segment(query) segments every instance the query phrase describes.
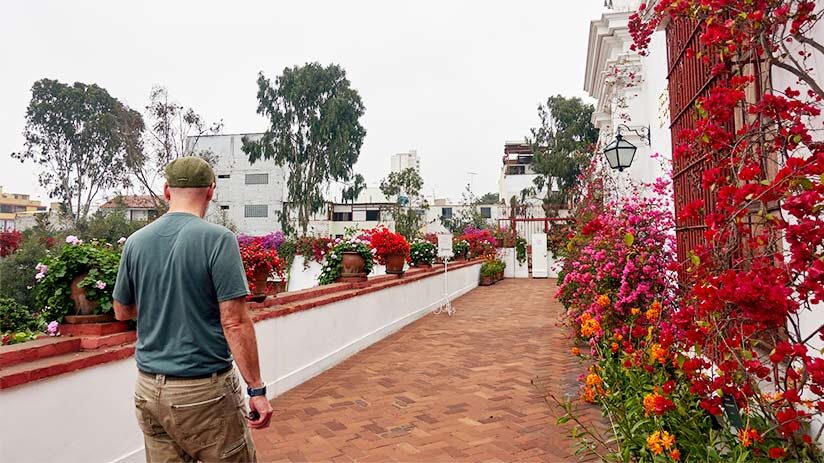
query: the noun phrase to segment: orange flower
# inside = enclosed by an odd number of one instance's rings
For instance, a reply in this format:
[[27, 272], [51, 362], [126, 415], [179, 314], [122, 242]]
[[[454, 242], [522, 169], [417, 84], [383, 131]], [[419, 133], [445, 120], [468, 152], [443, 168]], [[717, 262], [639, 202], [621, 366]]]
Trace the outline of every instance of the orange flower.
[[577, 347], [572, 347], [571, 351], [572, 355], [577, 356], [581, 355], [579, 354], [581, 353], [579, 348]]
[[744, 447], [748, 447], [754, 444], [754, 443], [761, 442], [763, 439], [758, 431], [751, 428], [747, 427], [742, 429], [738, 433], [738, 437]]
[[645, 411], [645, 415], [648, 416], [653, 412], [655, 408], [655, 404], [656, 394], [647, 394], [643, 400], [643, 406]]
[[601, 294], [597, 299], [597, 304], [604, 308], [608, 307], [609, 306], [611, 301], [610, 300], [609, 296], [605, 294]]
[[603, 387], [603, 381], [599, 375], [593, 371], [586, 376], [584, 389], [580, 399], [590, 403], [594, 403], [596, 398], [605, 394]]
[[631, 314], [633, 315], [637, 315], [639, 314], [641, 310], [638, 308], [631, 308]]
[[659, 318], [661, 314], [662, 308], [661, 304], [657, 300], [651, 304], [650, 308], [646, 312], [646, 318], [651, 321]]
[[667, 350], [663, 348], [660, 344], [656, 343], [651, 346], [650, 351], [650, 356], [653, 361], [656, 361], [662, 364], [666, 364], [667, 356]]
[[587, 338], [592, 337], [599, 333], [601, 329], [600, 323], [596, 320], [588, 313], [584, 313], [581, 317], [581, 335]]
[[618, 341], [619, 341], [623, 340], [623, 336], [619, 333], [615, 333], [613, 336], [614, 339]]
[[[661, 455], [665, 450], [669, 450], [673, 448], [675, 444], [675, 437], [666, 431], [657, 431], [647, 437], [647, 445], [654, 455]], [[680, 459], [680, 453], [678, 455]]]
[[680, 461], [680, 456], [681, 458], [680, 451], [676, 448], [671, 451], [670, 454], [669, 454], [672, 459], [676, 461]]
[[618, 343], [614, 342], [612, 342], [611, 345], [611, 351], [614, 353], [618, 352], [618, 351], [620, 347]]

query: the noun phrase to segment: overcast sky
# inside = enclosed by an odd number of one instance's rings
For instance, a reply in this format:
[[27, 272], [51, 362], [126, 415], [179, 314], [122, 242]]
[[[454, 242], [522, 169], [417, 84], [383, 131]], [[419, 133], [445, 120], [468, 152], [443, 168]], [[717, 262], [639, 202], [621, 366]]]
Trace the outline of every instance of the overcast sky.
[[537, 121], [536, 106], [550, 95], [586, 96], [582, 89], [589, 23], [603, 12], [603, 0], [557, 1], [354, 1], [154, 1], [28, 0], [5, 3], [0, 20], [0, 183], [7, 192], [31, 193], [43, 200], [46, 195], [37, 184], [35, 168], [12, 159], [9, 153], [22, 149], [25, 111], [33, 81], [46, 77], [66, 82], [97, 83], [132, 108], [143, 110], [153, 84], [165, 85], [174, 99], [193, 108], [210, 120], [223, 119], [225, 133], [262, 131], [267, 124], [256, 112], [256, 76], [260, 70], [273, 79], [286, 67], [311, 61], [341, 64], [367, 107], [362, 122], [368, 132], [355, 171], [363, 173], [371, 187], [388, 173], [391, 154], [417, 148], [427, 193], [458, 198], [474, 171], [474, 192], [496, 191], [504, 141], [523, 138]]

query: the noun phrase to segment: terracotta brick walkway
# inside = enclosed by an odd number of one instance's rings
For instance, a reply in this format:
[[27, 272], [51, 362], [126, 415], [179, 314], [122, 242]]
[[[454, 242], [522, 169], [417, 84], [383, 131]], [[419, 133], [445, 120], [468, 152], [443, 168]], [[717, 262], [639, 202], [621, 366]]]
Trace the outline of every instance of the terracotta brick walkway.
[[552, 280], [508, 279], [489, 287], [480, 287], [454, 302], [458, 312], [452, 317], [431, 314], [273, 401], [275, 416], [272, 427], [254, 435], [261, 461], [405, 461], [424, 462], [447, 461], [530, 461], [553, 462], [578, 461], [571, 454], [568, 432], [554, 425], [558, 411], [547, 404], [543, 394], [571, 392], [577, 389], [575, 379], [582, 369], [569, 357], [569, 341], [556, 325], [560, 307], [552, 298], [555, 286]]

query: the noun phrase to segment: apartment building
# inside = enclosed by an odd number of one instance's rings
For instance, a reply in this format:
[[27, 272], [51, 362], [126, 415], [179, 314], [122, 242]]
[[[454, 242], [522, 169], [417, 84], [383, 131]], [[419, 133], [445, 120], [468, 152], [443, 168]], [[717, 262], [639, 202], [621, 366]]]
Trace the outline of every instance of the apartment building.
[[41, 205], [40, 201], [30, 199], [30, 195], [26, 194], [12, 193], [4, 193], [3, 189], [0, 185], [0, 230], [6, 231], [16, 229], [15, 221], [19, 218], [28, 215], [32, 215], [37, 212], [44, 212], [47, 210], [45, 206]]

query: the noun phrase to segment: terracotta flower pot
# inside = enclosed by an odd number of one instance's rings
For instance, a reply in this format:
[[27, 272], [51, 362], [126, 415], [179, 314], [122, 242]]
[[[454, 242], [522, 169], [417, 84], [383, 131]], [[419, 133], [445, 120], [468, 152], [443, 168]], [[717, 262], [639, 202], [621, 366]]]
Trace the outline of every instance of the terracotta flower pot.
[[503, 272], [500, 272], [496, 274], [496, 281], [499, 281], [504, 279]]
[[402, 254], [394, 254], [386, 257], [386, 274], [393, 274], [402, 275], [404, 272], [405, 256]]
[[72, 281], [70, 286], [71, 294], [70, 296], [75, 305], [75, 312], [71, 315], [92, 315], [98, 307], [99, 305], [97, 301], [93, 301], [87, 298], [86, 291], [85, 289], [78, 286], [88, 275], [86, 272], [75, 277]]
[[493, 276], [481, 276], [479, 284], [482, 286], [489, 286], [495, 283], [495, 280]]
[[274, 296], [280, 293], [287, 291], [287, 280], [278, 279], [274, 281], [273, 280], [272, 284], [268, 285], [267, 295]]
[[365, 261], [363, 257], [356, 252], [346, 251], [341, 253], [342, 255], [342, 267], [341, 277], [347, 278], [354, 277], [358, 278], [367, 276], [364, 271], [365, 265]]
[[266, 267], [262, 266], [255, 269], [254, 280], [253, 278], [254, 294], [257, 295], [266, 294], [267, 290], [267, 282], [270, 272]]

